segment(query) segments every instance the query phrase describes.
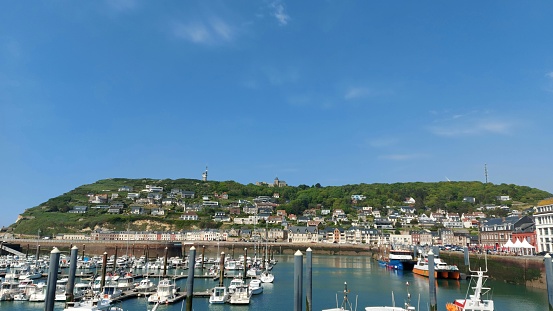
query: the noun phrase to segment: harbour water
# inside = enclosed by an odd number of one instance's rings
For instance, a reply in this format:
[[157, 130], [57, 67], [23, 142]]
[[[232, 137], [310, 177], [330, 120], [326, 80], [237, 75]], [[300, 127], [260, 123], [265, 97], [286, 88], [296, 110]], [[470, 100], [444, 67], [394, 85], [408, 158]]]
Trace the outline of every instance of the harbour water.
[[[429, 309], [428, 278], [404, 272], [385, 269], [372, 259], [365, 256], [345, 256], [313, 255], [313, 311], [335, 307], [343, 298], [344, 281], [350, 291], [349, 298], [353, 303], [357, 302], [357, 310], [364, 310], [364, 306], [392, 305], [394, 299], [396, 306], [402, 305], [407, 297], [406, 282], [409, 282], [409, 291], [411, 295], [411, 304], [421, 311]], [[264, 284], [264, 293], [252, 297], [250, 306], [210, 305], [207, 298], [194, 298], [193, 309], [197, 311], [250, 310], [277, 311], [293, 310], [294, 304], [294, 256], [290, 255], [275, 256], [279, 263], [274, 267], [275, 282], [271, 284]], [[495, 311], [547, 311], [548, 300], [546, 291], [489, 280], [486, 285], [492, 288], [491, 297], [495, 302]], [[439, 279], [437, 289], [438, 310], [445, 310], [445, 304], [457, 298], [465, 297], [469, 284], [469, 280], [443, 280]], [[0, 301], [0, 311], [35, 311], [44, 310], [44, 303], [37, 303], [14, 301]], [[123, 301], [120, 305], [125, 310], [147, 310], [152, 308], [143, 297]], [[217, 285], [211, 278], [196, 279], [194, 283], [194, 292], [202, 291]], [[159, 311], [176, 311], [185, 310], [186, 301], [182, 301], [175, 304], [160, 306]], [[63, 311], [64, 303], [55, 303], [55, 310]], [[183, 289], [186, 285], [186, 279], [180, 279], [177, 284]], [[180, 274], [181, 270], [170, 272]], [[202, 273], [198, 269], [196, 274]], [[227, 285], [231, 280], [226, 280]]]

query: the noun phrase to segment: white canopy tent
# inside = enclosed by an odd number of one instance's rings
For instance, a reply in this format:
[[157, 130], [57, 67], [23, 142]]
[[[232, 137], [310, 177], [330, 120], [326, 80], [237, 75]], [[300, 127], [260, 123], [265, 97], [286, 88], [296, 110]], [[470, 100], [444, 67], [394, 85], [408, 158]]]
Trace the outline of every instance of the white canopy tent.
[[535, 247], [530, 244], [526, 239], [523, 239], [522, 244], [521, 242], [521, 246], [525, 251], [526, 255], [534, 255], [535, 251]]

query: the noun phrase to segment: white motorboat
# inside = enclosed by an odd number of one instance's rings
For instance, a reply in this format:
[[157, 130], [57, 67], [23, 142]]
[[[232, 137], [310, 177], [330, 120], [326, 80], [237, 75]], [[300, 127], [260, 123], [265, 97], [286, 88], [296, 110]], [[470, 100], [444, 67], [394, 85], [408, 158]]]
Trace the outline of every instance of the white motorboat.
[[36, 284], [36, 287], [35, 292], [30, 295], [28, 300], [31, 302], [44, 302], [45, 300], [47, 287], [45, 283], [43, 282], [39, 282], [41, 283]]
[[252, 295], [254, 295], [261, 294], [263, 291], [263, 287], [261, 281], [258, 279], [252, 279], [249, 283], [249, 289]]
[[209, 303], [214, 304], [218, 304], [225, 303], [229, 299], [229, 295], [228, 291], [226, 287], [222, 286], [223, 287], [215, 287], [209, 299]]
[[169, 303], [174, 301], [176, 297], [176, 286], [174, 282], [170, 279], [161, 279], [158, 284], [156, 293], [153, 294], [148, 297], [148, 302], [153, 303]]
[[102, 291], [101, 296], [104, 299], [109, 301], [113, 301], [120, 297], [123, 293], [121, 289], [118, 287], [118, 283], [115, 281], [111, 281], [107, 283], [106, 283]]
[[30, 270], [32, 271], [27, 271], [23, 272], [19, 275], [19, 279], [21, 280], [26, 279], [32, 279], [30, 280], [38, 279], [42, 277], [42, 273], [40, 271], [34, 270]]
[[79, 302], [75, 302], [72, 306], [63, 309], [63, 311], [123, 311], [123, 309], [119, 307], [113, 306], [111, 305], [110, 301], [102, 299], [98, 300], [92, 299], [94, 300], [84, 300]]
[[145, 278], [141, 280], [137, 286], [135, 287], [135, 291], [142, 293], [152, 292], [156, 290], [157, 287], [153, 281], [152, 281], [147, 277], [145, 277]]
[[235, 287], [234, 292], [230, 294], [229, 303], [232, 304], [245, 305], [250, 303], [251, 292], [249, 290], [249, 286], [244, 284]]
[[134, 282], [134, 278], [129, 272], [122, 277], [120, 277], [117, 281], [117, 286], [120, 290], [125, 291], [133, 289], [135, 286]]
[[15, 279], [9, 278], [6, 274], [5, 280], [1, 283], [0, 288], [0, 301], [5, 300], [13, 300], [14, 295], [19, 293], [20, 292], [19, 285], [19, 281], [18, 283]]
[[243, 279], [239, 278], [235, 277], [237, 278], [232, 279], [229, 285], [228, 289], [229, 293], [233, 293], [235, 291], [236, 287], [240, 286], [245, 285]]

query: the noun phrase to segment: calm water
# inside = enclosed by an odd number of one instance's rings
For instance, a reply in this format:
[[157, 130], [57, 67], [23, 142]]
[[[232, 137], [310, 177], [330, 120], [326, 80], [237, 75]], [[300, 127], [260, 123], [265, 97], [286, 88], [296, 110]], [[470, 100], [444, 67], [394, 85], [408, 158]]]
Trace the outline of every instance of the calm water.
[[[348, 283], [350, 301], [357, 302], [357, 310], [363, 311], [365, 306], [374, 305], [391, 305], [393, 295], [397, 305], [402, 305], [406, 297], [406, 282], [410, 283], [409, 290], [412, 296], [411, 303], [419, 306], [418, 310], [428, 310], [429, 295], [428, 290], [428, 279], [408, 272], [404, 273], [385, 269], [379, 266], [377, 262], [369, 258], [361, 256], [340, 257], [336, 256], [323, 256], [313, 255], [313, 311], [335, 307], [337, 298], [341, 301], [344, 282]], [[197, 311], [211, 310], [215, 311], [232, 310], [257, 310], [278, 311], [293, 310], [293, 282], [294, 256], [277, 256], [279, 262], [272, 271], [275, 276], [275, 284], [264, 284], [264, 293], [252, 297], [250, 306], [210, 305], [207, 298], [194, 298], [193, 309]], [[491, 287], [493, 292], [492, 296], [496, 305], [496, 311], [547, 311], [547, 291], [496, 282], [488, 281], [487, 285]], [[469, 281], [439, 280], [437, 290], [438, 310], [445, 310], [445, 303], [465, 296]], [[32, 311], [44, 310], [44, 303], [0, 301], [0, 310], [5, 311], [11, 310]], [[122, 302], [122, 307], [126, 310], [145, 310], [149, 307], [143, 297]], [[213, 287], [217, 283], [209, 279], [196, 279], [193, 291], [200, 291]], [[173, 305], [163, 306], [157, 309], [163, 311], [176, 311], [185, 310], [185, 302], [180, 302]], [[63, 303], [56, 303], [55, 310], [63, 310]], [[181, 288], [185, 288], [186, 278], [178, 282]], [[226, 280], [227, 285], [230, 280]]]

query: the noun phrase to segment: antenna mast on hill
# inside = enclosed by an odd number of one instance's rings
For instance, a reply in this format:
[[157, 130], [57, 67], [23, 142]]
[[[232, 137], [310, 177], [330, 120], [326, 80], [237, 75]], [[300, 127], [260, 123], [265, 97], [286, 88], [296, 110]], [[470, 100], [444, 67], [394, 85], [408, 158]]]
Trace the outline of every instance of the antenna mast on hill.
[[205, 172], [202, 173], [202, 179], [204, 182], [207, 181], [208, 172], [208, 168], [206, 165], [206, 169]]
[[485, 164], [485, 182], [487, 185], [488, 181], [488, 177], [487, 164]]

